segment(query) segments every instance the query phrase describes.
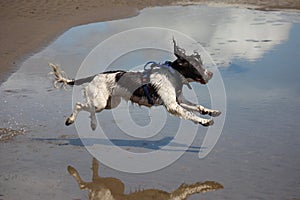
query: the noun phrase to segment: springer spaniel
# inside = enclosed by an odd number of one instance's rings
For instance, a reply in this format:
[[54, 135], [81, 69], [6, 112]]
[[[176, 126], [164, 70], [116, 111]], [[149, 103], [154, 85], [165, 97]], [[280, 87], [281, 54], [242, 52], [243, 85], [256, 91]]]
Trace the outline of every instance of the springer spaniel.
[[178, 58], [173, 61], [168, 61], [163, 64], [159, 64], [154, 62], [150, 62], [146, 64], [143, 71], [125, 71], [121, 70], [104, 72], [90, 77], [76, 80], [67, 78], [57, 65], [49, 64], [52, 69], [55, 76], [54, 86], [60, 83], [64, 86], [67, 85], [80, 85], [88, 82], [84, 89], [85, 103], [77, 102], [71, 115], [66, 120], [65, 125], [70, 125], [74, 122], [79, 112], [83, 110], [90, 112], [91, 124], [92, 131], [96, 129], [97, 123], [95, 112], [100, 112], [104, 109], [112, 109], [118, 106], [122, 98], [147, 107], [164, 105], [169, 113], [182, 118], [187, 119], [205, 126], [213, 125], [213, 119], [205, 119], [198, 116], [193, 112], [198, 112], [203, 115], [207, 114], [213, 117], [219, 116], [221, 112], [217, 110], [212, 110], [196, 104], [192, 103], [185, 99], [182, 93], [182, 89], [185, 84], [190, 88], [189, 82], [198, 82], [205, 85], [212, 78], [213, 73], [203, 68], [203, 64], [200, 56], [196, 51], [191, 55], [186, 55], [185, 50], [179, 47], [173, 38], [174, 48], [174, 55]]

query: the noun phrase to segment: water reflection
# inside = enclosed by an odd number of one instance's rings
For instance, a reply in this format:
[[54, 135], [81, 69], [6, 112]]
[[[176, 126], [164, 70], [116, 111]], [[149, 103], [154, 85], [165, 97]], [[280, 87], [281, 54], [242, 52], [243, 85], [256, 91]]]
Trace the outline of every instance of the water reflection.
[[223, 188], [223, 186], [217, 182], [211, 181], [199, 182], [192, 184], [183, 184], [175, 190], [171, 192], [167, 192], [162, 190], [156, 189], [148, 189], [132, 192], [128, 194], [124, 194], [125, 186], [123, 182], [119, 179], [111, 177], [100, 177], [98, 173], [99, 165], [97, 160], [93, 157], [92, 168], [93, 173], [92, 178], [92, 182], [86, 182], [82, 180], [78, 172], [74, 167], [68, 165], [68, 171], [74, 178], [77, 182], [81, 190], [89, 190], [89, 199], [92, 200], [144, 200], [152, 199], [167, 200], [181, 200], [185, 199], [194, 194], [217, 190]]
[[[195, 153], [187, 153], [172, 165], [160, 171], [136, 177], [125, 174], [121, 175], [124, 183], [139, 184], [142, 176], [145, 187], [155, 187], [155, 183], [171, 188], [183, 180], [189, 183], [209, 177], [214, 177], [226, 186], [226, 190], [206, 194], [204, 199], [299, 199], [300, 173], [299, 169], [300, 141], [300, 125], [298, 121], [300, 108], [299, 60], [300, 56], [300, 15], [295, 13], [293, 19], [289, 14], [282, 12], [263, 12], [229, 8], [219, 8], [188, 6], [146, 9], [137, 18], [94, 24], [75, 28], [67, 32], [54, 43], [25, 62], [20, 69], [1, 85], [0, 92], [1, 126], [17, 130], [24, 125], [29, 130], [21, 140], [0, 145], [1, 159], [0, 198], [7, 199], [42, 199], [80, 199], [81, 190], [72, 188], [73, 178], [63, 176], [67, 163], [80, 158], [81, 166], [88, 162], [89, 154], [80, 147], [84, 144], [78, 139], [67, 139], [77, 137], [75, 129], [64, 127], [64, 114], [69, 113], [71, 109], [71, 91], [64, 92], [53, 90], [51, 82], [45, 75], [48, 71], [48, 62], [52, 61], [64, 66], [69, 77], [74, 77], [81, 62], [95, 45], [114, 34], [134, 27], [153, 26], [172, 28], [185, 33], [194, 38], [207, 49], [216, 62], [232, 63], [221, 70], [226, 89], [228, 104], [225, 127], [218, 143], [213, 152], [206, 159], [198, 160]], [[116, 144], [124, 148], [135, 148], [152, 151], [158, 149], [174, 136], [174, 131], [179, 126], [176, 118], [168, 119], [168, 128], [146, 142], [141, 140], [137, 142], [112, 126], [116, 123], [105, 113], [98, 116], [103, 123], [103, 127], [110, 130], [110, 139], [115, 139]], [[133, 107], [141, 126], [147, 124], [149, 113]], [[209, 105], [209, 95], [196, 86], [202, 104]], [[193, 145], [199, 147], [203, 138], [203, 130], [199, 129]], [[67, 138], [58, 140], [47, 139], [48, 143], [40, 143], [44, 140], [22, 140], [28, 138], [61, 138]], [[83, 141], [90, 145], [104, 141], [87, 140]], [[148, 51], [144, 57], [150, 61], [153, 53]], [[125, 65], [122, 63], [116, 67], [123, 69]], [[250, 58], [256, 58], [256, 62], [249, 62]], [[7, 131], [5, 128], [2, 132], [6, 135]], [[133, 66], [129, 59], [128, 66]], [[190, 130], [186, 128], [186, 133], [189, 134]], [[269, 25], [261, 25], [262, 21]], [[161, 60], [168, 60], [164, 56]], [[190, 199], [197, 199], [196, 195]], [[165, 38], [170, 41], [171, 37]]]
[[274, 13], [252, 12], [235, 9], [237, 10], [232, 10], [224, 17], [217, 21], [215, 30], [212, 33], [212, 37], [209, 43], [210, 46], [214, 48], [215, 52], [214, 57], [217, 57], [224, 65], [228, 65], [233, 59], [243, 59], [251, 61], [254, 61], [262, 57], [265, 52], [269, 51], [279, 44], [288, 39], [291, 26], [290, 23], [283, 22], [279, 23], [280, 17]]
[[[151, 27], [161, 27], [173, 29], [184, 33], [198, 41], [207, 50], [218, 65], [228, 66], [230, 62], [236, 59], [243, 59], [251, 61], [259, 59], [267, 52], [273, 49], [276, 45], [280, 44], [288, 39], [292, 25], [289, 14], [278, 12], [267, 12], [233, 8], [220, 8], [216, 7], [194, 6], [181, 7], [173, 6], [174, 7], [154, 8], [144, 9], [138, 17], [127, 19], [93, 24], [75, 28], [63, 37], [58, 42], [63, 44], [64, 48], [69, 45], [73, 47], [83, 46], [82, 49], [86, 51], [86, 44], [94, 46], [100, 43], [103, 39], [115, 34], [132, 28]], [[170, 40], [173, 36], [166, 35], [161, 41]], [[191, 51], [195, 50], [195, 44], [190, 44]], [[65, 42], [71, 39], [74, 42], [70, 44]], [[106, 27], [104, 31], [102, 27]]]

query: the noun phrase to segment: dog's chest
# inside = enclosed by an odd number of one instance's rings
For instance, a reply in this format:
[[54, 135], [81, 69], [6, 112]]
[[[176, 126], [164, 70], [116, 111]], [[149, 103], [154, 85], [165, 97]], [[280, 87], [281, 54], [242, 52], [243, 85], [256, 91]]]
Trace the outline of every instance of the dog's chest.
[[[122, 96], [124, 99], [129, 100], [135, 103], [149, 107], [154, 106], [163, 105], [163, 100], [159, 94], [163, 95], [164, 97], [168, 97], [172, 98], [171, 95], [178, 97], [181, 93], [183, 85], [182, 80], [172, 74], [168, 74], [164, 73], [161, 74], [162, 70], [158, 70], [156, 73], [152, 74], [146, 82], [143, 80], [144, 76], [144, 72], [129, 72], [123, 73], [121, 77], [117, 81], [117, 88], [114, 92], [115, 95]], [[164, 93], [158, 91], [163, 89]]]

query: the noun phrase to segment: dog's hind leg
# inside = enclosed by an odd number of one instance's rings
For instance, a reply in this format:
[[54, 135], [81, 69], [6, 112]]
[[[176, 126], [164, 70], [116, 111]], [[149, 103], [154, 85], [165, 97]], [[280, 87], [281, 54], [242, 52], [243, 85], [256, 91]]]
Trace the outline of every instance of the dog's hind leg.
[[92, 101], [89, 109], [91, 121], [91, 126], [92, 130], [95, 130], [97, 126], [96, 112], [100, 112], [105, 109], [111, 109], [117, 106], [121, 100], [119, 97], [119, 102], [117, 104], [113, 104], [113, 106], [110, 102], [108, 105], [109, 99], [108, 101], [109, 97], [107, 97], [102, 94], [98, 94], [97, 98], [94, 98]]
[[[69, 126], [69, 125], [73, 124], [76, 119], [79, 112], [83, 110], [86, 111], [90, 112], [91, 124], [92, 131], [93, 130], [95, 130], [97, 125], [97, 122], [95, 112], [95, 106], [91, 105], [90, 105], [87, 103], [83, 104], [79, 102], [77, 102], [74, 107], [73, 112], [66, 120], [65, 123], [65, 125]], [[104, 110], [102, 109], [98, 111], [101, 112], [99, 111]]]
[[65, 125], [69, 126], [69, 125], [73, 124], [79, 112], [83, 110], [88, 111], [88, 106], [87, 104], [83, 104], [79, 102], [77, 102], [74, 107], [73, 112], [66, 120], [65, 123]]
[[96, 107], [92, 106], [89, 111], [90, 111], [90, 113], [91, 125], [90, 125], [92, 130], [94, 131], [95, 130], [97, 126], [97, 122], [95, 108]]
[[90, 83], [85, 89], [85, 90], [84, 94], [87, 101], [88, 106], [88, 110], [90, 113], [91, 122], [91, 126], [92, 130], [95, 130], [97, 126], [96, 112], [101, 112], [102, 110], [106, 108], [108, 99], [109, 99], [109, 92], [106, 88], [105, 84], [100, 85], [102, 84], [95, 85], [98, 83], [96, 82], [94, 83]]
[[88, 112], [90, 113], [91, 125], [92, 130], [95, 130], [97, 126], [96, 112], [100, 112], [106, 107], [107, 101], [103, 95], [102, 96], [101, 91], [91, 89], [92, 86], [88, 87], [86, 87], [84, 91], [84, 95], [87, 103], [82, 104], [84, 103], [77, 102], [74, 107], [73, 112], [66, 120], [65, 125], [69, 126], [69, 125], [73, 124], [76, 119], [79, 112], [83, 110]]

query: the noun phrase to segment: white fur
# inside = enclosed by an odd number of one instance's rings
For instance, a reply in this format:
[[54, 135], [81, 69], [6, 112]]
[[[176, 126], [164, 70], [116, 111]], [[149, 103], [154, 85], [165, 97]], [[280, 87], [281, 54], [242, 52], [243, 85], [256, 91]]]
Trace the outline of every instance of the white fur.
[[[216, 110], [207, 109], [202, 106], [191, 103], [184, 98], [181, 91], [179, 95], [176, 91], [176, 85], [184, 83], [186, 80], [180, 75], [176, 74], [167, 68], [160, 68], [158, 67], [153, 69], [150, 75], [150, 83], [154, 85], [160, 98], [154, 102], [154, 106], [164, 105], [168, 112], [176, 116], [193, 121], [193, 122], [208, 126], [213, 124], [213, 119], [205, 119], [200, 117], [193, 113], [194, 111], [211, 115], [212, 116], [217, 116], [221, 113]], [[132, 94], [125, 88], [120, 86], [115, 80], [116, 73], [109, 73], [107, 74], [98, 74], [84, 89], [86, 103], [83, 104], [79, 102], [74, 106], [73, 112], [67, 119], [66, 124], [69, 125], [75, 121], [78, 113], [82, 110], [90, 112], [91, 124], [91, 128], [95, 131], [97, 124], [95, 113], [101, 111], [106, 108], [109, 97], [112, 97], [111, 109], [115, 107], [120, 103], [121, 99], [130, 100]], [[138, 103], [140, 105], [153, 106], [148, 104], [147, 98], [141, 98], [133, 101], [134, 103]]]

